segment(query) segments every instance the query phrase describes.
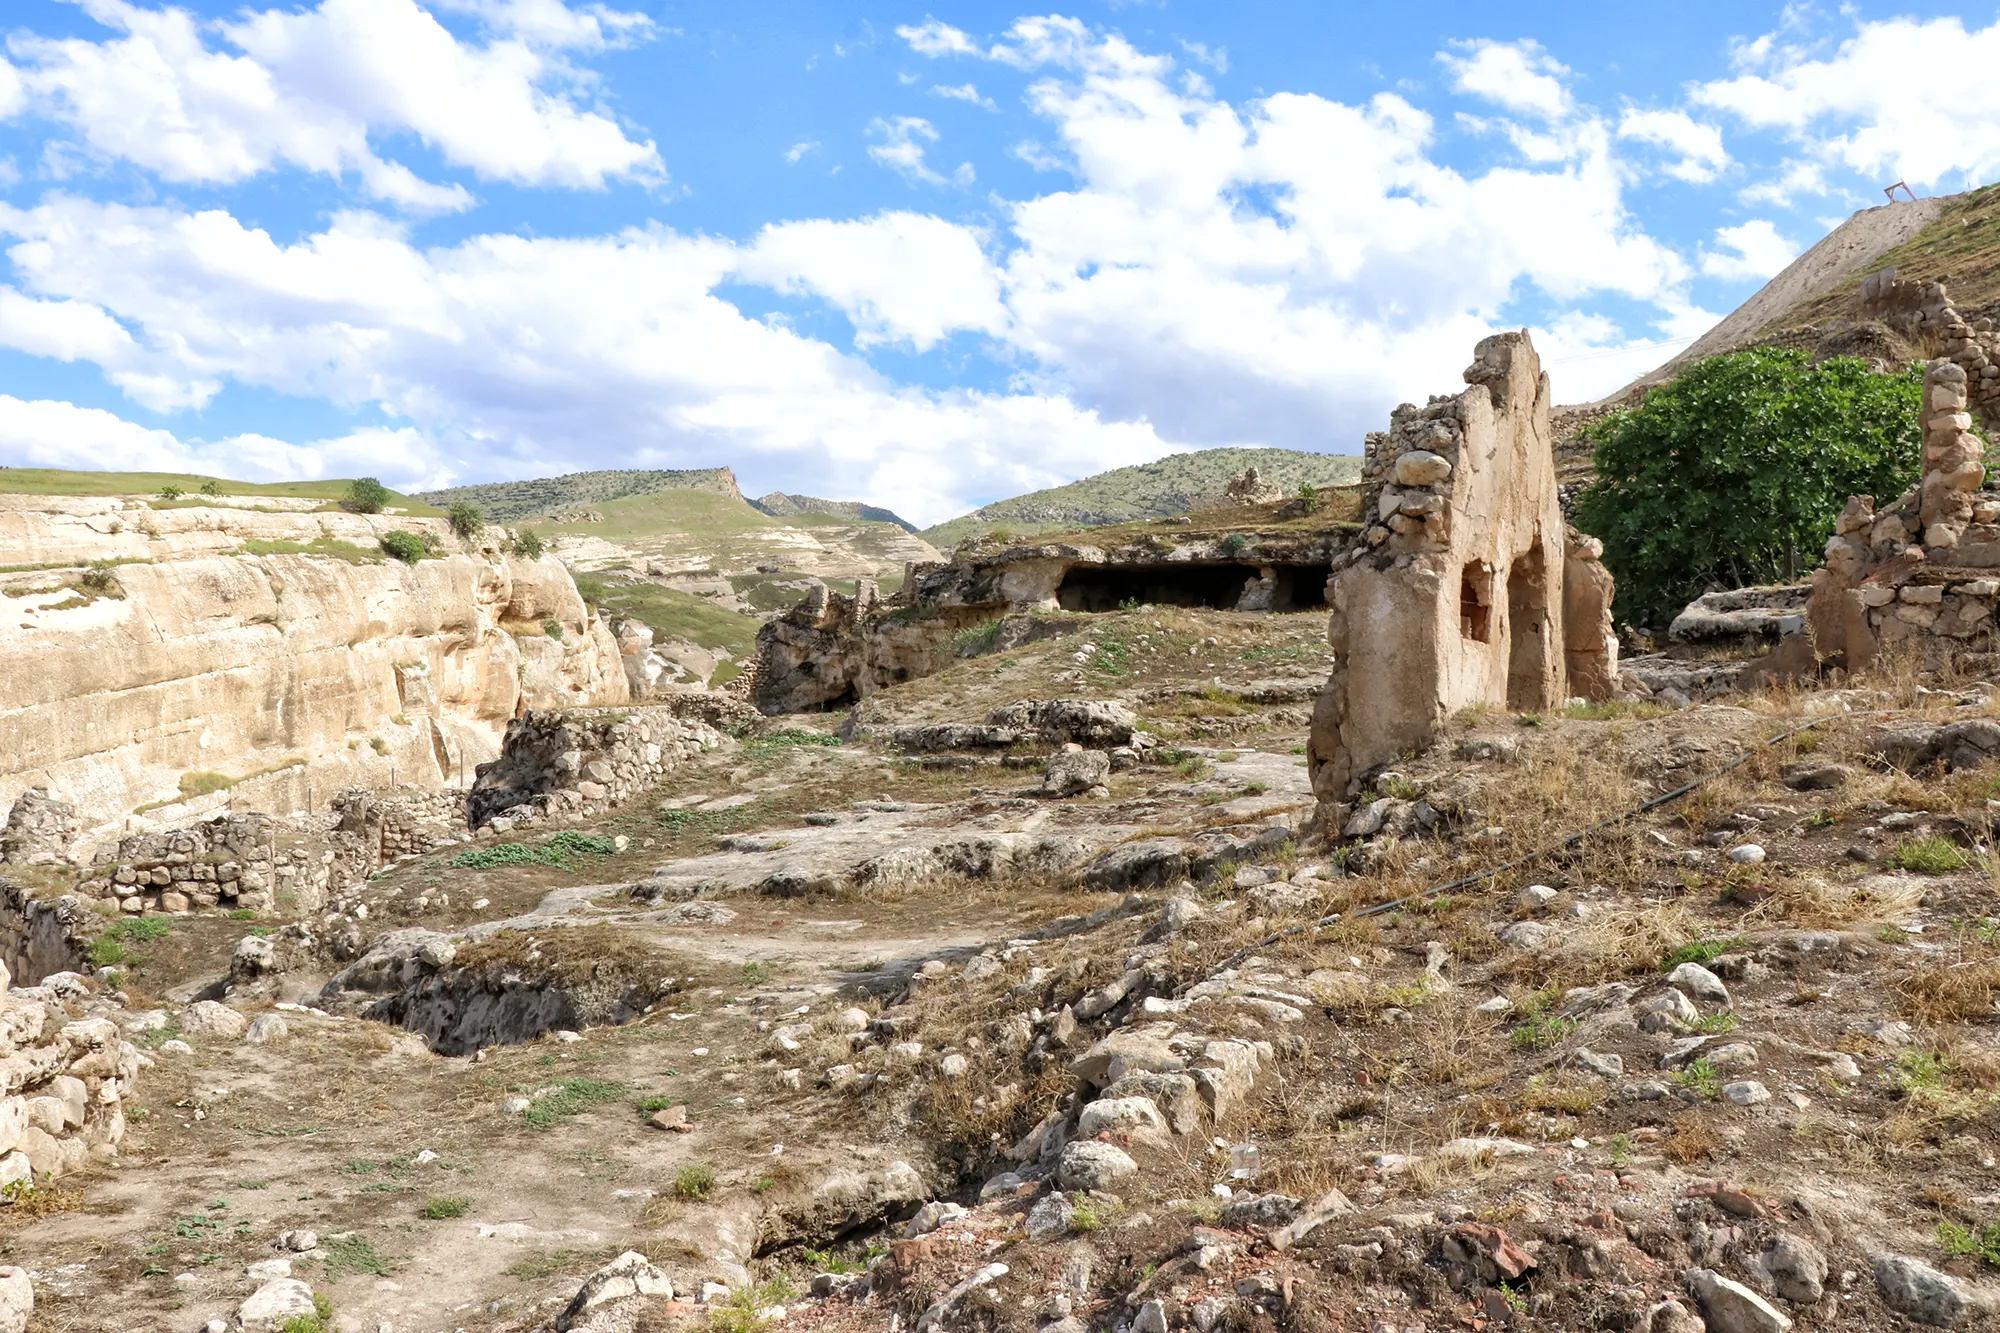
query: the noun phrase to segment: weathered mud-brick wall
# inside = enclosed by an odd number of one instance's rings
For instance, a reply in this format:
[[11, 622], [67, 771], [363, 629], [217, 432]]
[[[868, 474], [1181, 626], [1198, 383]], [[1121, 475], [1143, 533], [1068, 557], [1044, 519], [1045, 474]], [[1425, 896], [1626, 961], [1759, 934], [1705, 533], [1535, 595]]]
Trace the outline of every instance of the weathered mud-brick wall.
[[17, 1184], [38, 1185], [115, 1157], [126, 1128], [121, 1104], [133, 1091], [141, 1060], [137, 1049], [121, 1037], [117, 1024], [106, 1016], [87, 1016], [85, 984], [72, 974], [59, 974], [39, 987], [12, 988], [0, 977], [0, 1092], [0, 1190]]
[[225, 815], [187, 828], [127, 837], [91, 865], [78, 890], [88, 896], [113, 900], [129, 915], [152, 911], [179, 914], [201, 909], [248, 909], [263, 914], [280, 905], [299, 912], [315, 911], [326, 902], [330, 889], [363, 878], [376, 867], [358, 836], [326, 832], [266, 814]]
[[[1918, 316], [1938, 339], [1944, 354], [1928, 364], [1923, 387], [1923, 474], [1917, 486], [1879, 510], [1868, 496], [1852, 497], [1837, 521], [1807, 603], [1806, 632], [1785, 640], [1762, 666], [1775, 674], [1809, 674], [1823, 661], [1857, 671], [1885, 650], [1913, 656], [1932, 668], [1968, 664], [1968, 656], [1992, 654], [1996, 647], [1995, 600], [2000, 591], [2000, 495], [1985, 490], [1984, 444], [1974, 429], [1975, 412], [1991, 429], [2000, 405], [2000, 366], [1994, 363], [1995, 334], [1969, 326], [1951, 306], [1940, 283], [1924, 286]], [[1876, 302], [1893, 302], [1907, 284], [1877, 293]]]
[[[1330, 817], [1363, 774], [1404, 752], [1427, 747], [1444, 715], [1475, 702], [1535, 711], [1560, 706], [1573, 689], [1604, 698], [1616, 677], [1616, 642], [1610, 624], [1611, 579], [1589, 547], [1570, 554], [1557, 491], [1550, 433], [1548, 383], [1527, 333], [1490, 336], [1479, 344], [1462, 393], [1395, 409], [1389, 432], [1370, 435], [1363, 475], [1363, 517], [1372, 521], [1359, 542], [1334, 560], [1329, 596], [1335, 668], [1316, 707], [1307, 756], [1323, 815]], [[1569, 680], [1572, 659], [1581, 670], [1577, 682]]]
[[510, 821], [571, 814], [620, 802], [694, 756], [721, 745], [722, 733], [702, 721], [681, 717], [673, 706], [606, 710], [531, 711], [514, 720], [507, 730], [499, 760], [480, 766], [466, 806], [470, 825], [477, 829], [501, 817]]

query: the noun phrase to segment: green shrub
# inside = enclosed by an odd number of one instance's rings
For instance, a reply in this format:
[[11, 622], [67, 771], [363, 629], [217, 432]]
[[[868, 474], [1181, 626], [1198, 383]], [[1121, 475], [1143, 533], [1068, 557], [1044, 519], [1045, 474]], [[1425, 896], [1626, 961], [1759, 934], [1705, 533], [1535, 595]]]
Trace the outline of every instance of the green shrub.
[[157, 493], [159, 500], [172, 501], [182, 498], [185, 493], [179, 486], [170, 483], [161, 487]]
[[325, 1273], [330, 1280], [352, 1273], [386, 1277], [393, 1271], [387, 1261], [376, 1252], [371, 1242], [361, 1236], [349, 1235], [323, 1237], [320, 1249]]
[[1840, 357], [1813, 364], [1804, 350], [1757, 348], [1702, 360], [1673, 381], [1653, 389], [1639, 408], [1616, 414], [1584, 432], [1594, 445], [1598, 480], [1577, 499], [1576, 523], [1605, 542], [1605, 561], [1616, 577], [1620, 618], [1635, 624], [1663, 624], [1702, 591], [1794, 579], [1811, 569], [1849, 495], [1866, 494], [1889, 501], [1915, 480], [1920, 464], [1921, 364], [1899, 375], [1878, 375], [1860, 358]]
[[518, 843], [506, 843], [487, 848], [464, 851], [453, 857], [449, 863], [454, 868], [482, 870], [513, 866], [546, 866], [565, 870], [574, 868], [583, 855], [613, 855], [616, 850], [615, 840], [608, 836], [587, 834], [577, 830], [562, 830], [551, 836], [539, 847]]
[[390, 491], [377, 479], [372, 477], [361, 477], [350, 482], [347, 495], [342, 502], [343, 507], [352, 512], [364, 514], [379, 514], [392, 498]]
[[199, 489], [203, 495], [214, 497], [222, 494], [222, 489], [218, 480], [210, 479], [203, 482]]
[[552, 619], [542, 622], [542, 627], [547, 637], [560, 642], [564, 636], [564, 628], [560, 621]]
[[485, 523], [483, 511], [478, 505], [462, 501], [452, 504], [447, 512], [447, 521], [453, 533], [462, 539], [469, 540], [483, 530]]
[[706, 1200], [714, 1191], [718, 1182], [717, 1173], [708, 1165], [701, 1163], [693, 1163], [681, 1168], [675, 1177], [673, 1184], [675, 1194], [684, 1199], [697, 1202]]
[[1223, 539], [1220, 545], [1221, 552], [1227, 556], [1234, 557], [1239, 555], [1251, 545], [1251, 539], [1243, 533], [1231, 533]]
[[522, 528], [515, 532], [508, 546], [509, 553], [519, 558], [530, 560], [537, 560], [541, 558], [545, 549], [543, 541], [537, 533], [530, 529]]
[[532, 1128], [543, 1129], [549, 1128], [595, 1105], [622, 1099], [627, 1094], [627, 1085], [621, 1082], [583, 1078], [572, 1078], [559, 1084], [552, 1090], [534, 1098], [523, 1115], [523, 1121]]
[[1660, 964], [1663, 970], [1671, 970], [1683, 963], [1691, 962], [1706, 965], [1722, 955], [1747, 943], [1746, 937], [1739, 935], [1722, 937], [1706, 937], [1690, 942], [1664, 954]]
[[454, 1196], [452, 1197], [437, 1197], [429, 1199], [420, 1210], [420, 1217], [429, 1220], [441, 1220], [463, 1217], [470, 1209], [470, 1200], [464, 1197]]
[[125, 595], [116, 575], [116, 567], [113, 561], [106, 559], [91, 562], [77, 578], [77, 586], [97, 596], [121, 598]]
[[315, 1293], [313, 1297], [314, 1311], [312, 1315], [292, 1315], [281, 1327], [281, 1333], [334, 1333], [334, 1307], [329, 1299], [321, 1294]]
[[181, 774], [178, 785], [183, 798], [192, 798], [228, 789], [234, 785], [237, 780], [220, 773], [211, 771], [192, 771]]
[[382, 534], [379, 540], [381, 550], [387, 555], [409, 565], [414, 565], [428, 553], [423, 538], [416, 534], [401, 530], [393, 530]]

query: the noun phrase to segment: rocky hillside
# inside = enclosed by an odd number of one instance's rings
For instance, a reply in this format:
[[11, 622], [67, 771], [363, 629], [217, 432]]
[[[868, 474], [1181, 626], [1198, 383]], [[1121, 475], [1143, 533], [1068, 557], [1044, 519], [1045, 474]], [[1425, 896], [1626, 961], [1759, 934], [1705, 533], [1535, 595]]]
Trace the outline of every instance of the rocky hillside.
[[490, 521], [515, 522], [631, 497], [671, 490], [702, 490], [740, 499], [741, 495], [731, 468], [682, 470], [607, 470], [582, 472], [518, 481], [472, 484], [423, 493], [418, 498], [442, 508], [465, 501], [480, 506]]
[[[195, 507], [212, 504], [224, 493], [240, 506], [298, 509], [336, 509], [349, 492], [350, 479], [264, 483], [249, 483], [199, 474], [67, 470], [0, 466], [0, 494], [82, 496], [122, 496], [148, 499], [160, 507], [172, 505]], [[389, 490], [389, 511], [434, 516], [443, 511], [421, 501]], [[170, 488], [183, 493], [178, 500], [162, 500], [159, 493]], [[204, 488], [214, 489], [218, 496], [210, 496]]]
[[1351, 485], [1360, 478], [1360, 457], [1265, 448], [1222, 448], [1174, 454], [1153, 463], [1111, 470], [1064, 485], [996, 502], [924, 531], [921, 535], [934, 546], [946, 549], [970, 537], [1002, 529], [1022, 533], [1123, 523], [1184, 513], [1201, 501], [1221, 495], [1228, 481], [1251, 466], [1260, 469], [1263, 479], [1291, 495], [1307, 484], [1322, 488]]
[[[0, 709], [11, 741], [0, 761], [0, 804], [37, 785], [76, 805], [93, 831], [115, 832], [137, 815], [156, 821], [219, 808], [310, 809], [348, 783], [455, 786], [498, 750], [501, 733], [519, 706], [622, 701], [627, 688], [618, 648], [558, 561], [506, 555], [497, 528], [461, 543], [441, 519], [300, 509], [276, 511], [264, 497], [225, 495], [196, 506], [132, 498], [0, 495], [0, 611]], [[401, 533], [409, 563], [389, 553]]]
[[836, 501], [775, 491], [750, 502], [756, 508], [777, 518], [806, 514], [819, 514], [859, 521], [892, 523], [913, 534], [920, 530], [890, 510], [856, 501]]
[[[1895, 675], [1695, 706], [1632, 699], [1535, 715], [1468, 709], [1431, 749], [1382, 774], [1324, 844], [1307, 840], [1303, 739], [1326, 666], [1322, 619], [1169, 609], [1071, 617], [1066, 635], [976, 656], [874, 696], [850, 721], [764, 723], [631, 789], [619, 805], [450, 842], [334, 889], [308, 921], [198, 913], [99, 926], [90, 955], [9, 1004], [54, 1018], [63, 1060], [106, 1087], [131, 1041], [122, 1142], [90, 1137], [120, 1102], [93, 1093], [77, 1134], [120, 1167], [74, 1171], [36, 1134], [0, 1171], [47, 1167], [0, 1205], [1, 1299], [33, 1289], [41, 1328], [355, 1328], [598, 1332], [671, 1329], [1039, 1333], [1483, 1330], [1487, 1333], [1827, 1333], [1990, 1328], [2000, 1308], [2000, 1223], [1990, 1126], [2000, 1090], [1990, 794], [2000, 742], [1993, 691]], [[35, 1086], [20, 1117], [71, 1123]]]

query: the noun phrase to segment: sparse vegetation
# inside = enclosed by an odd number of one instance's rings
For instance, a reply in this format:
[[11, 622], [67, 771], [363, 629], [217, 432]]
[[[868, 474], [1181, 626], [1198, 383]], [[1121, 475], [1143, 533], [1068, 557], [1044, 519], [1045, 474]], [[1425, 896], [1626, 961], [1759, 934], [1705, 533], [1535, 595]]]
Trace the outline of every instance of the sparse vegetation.
[[512, 866], [542, 866], [565, 870], [577, 870], [584, 856], [608, 856], [616, 853], [616, 845], [611, 837], [589, 834], [574, 830], [560, 830], [538, 846], [524, 843], [504, 843], [458, 853], [448, 863], [458, 869], [486, 870]]
[[470, 540], [478, 535], [484, 529], [486, 522], [484, 514], [478, 505], [463, 500], [451, 505], [447, 511], [447, 521], [453, 533], [462, 540]]
[[462, 1217], [470, 1210], [470, 1200], [462, 1196], [449, 1196], [447, 1197], [434, 1197], [427, 1200], [420, 1210], [420, 1216], [427, 1220], [442, 1220]]
[[419, 535], [401, 530], [392, 530], [381, 535], [379, 542], [383, 554], [409, 565], [415, 565], [429, 553], [424, 539]]
[[371, 477], [362, 477], [350, 481], [341, 506], [352, 512], [362, 514], [380, 514], [394, 496], [378, 479]]
[[1923, 874], [1939, 875], [1951, 873], [1969, 868], [1970, 858], [1950, 839], [1942, 835], [1900, 840], [1889, 860], [1895, 867]]
[[680, 1168], [673, 1179], [673, 1189], [676, 1197], [693, 1202], [701, 1202], [707, 1200], [717, 1187], [718, 1177], [713, 1168], [703, 1163], [692, 1163]]
[[530, 561], [539, 560], [545, 552], [544, 540], [533, 530], [528, 528], [520, 528], [514, 532], [507, 545], [508, 554], [521, 559]]
[[622, 1082], [587, 1078], [570, 1078], [533, 1095], [528, 1108], [522, 1114], [523, 1123], [534, 1129], [549, 1129], [595, 1106], [623, 1099], [627, 1094], [627, 1085]]

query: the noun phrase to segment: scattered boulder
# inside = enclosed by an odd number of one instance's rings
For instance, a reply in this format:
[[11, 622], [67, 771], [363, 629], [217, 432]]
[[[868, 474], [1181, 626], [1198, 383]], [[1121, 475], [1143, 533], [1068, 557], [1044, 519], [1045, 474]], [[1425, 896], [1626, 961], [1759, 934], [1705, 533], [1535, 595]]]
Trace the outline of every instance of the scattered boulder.
[[1061, 798], [1079, 795], [1105, 788], [1111, 772], [1110, 759], [1104, 751], [1091, 749], [1077, 749], [1061, 752], [1049, 758], [1039, 793], [1048, 797]]
[[18, 1267], [0, 1267], [0, 1333], [24, 1333], [33, 1314], [35, 1302], [32, 1282], [27, 1271]]
[[1942, 763], [1947, 770], [1976, 767], [2000, 752], [2000, 723], [1982, 718], [1924, 727], [1904, 728], [1886, 731], [1873, 738], [1869, 749], [1881, 760], [1905, 771], [1914, 772]]
[[183, 1035], [197, 1040], [213, 1042], [234, 1041], [243, 1037], [249, 1029], [250, 1021], [244, 1014], [219, 1002], [203, 1000], [189, 1005], [180, 1015], [179, 1028]]
[[1057, 1179], [1065, 1189], [1090, 1191], [1103, 1190], [1138, 1172], [1137, 1163], [1126, 1152], [1111, 1144], [1089, 1140], [1069, 1143], [1058, 1158]]
[[1689, 1287], [1699, 1302], [1711, 1333], [1779, 1333], [1792, 1327], [1793, 1321], [1748, 1287], [1707, 1269], [1697, 1268], [1689, 1272]]
[[554, 1322], [555, 1333], [567, 1333], [593, 1309], [611, 1302], [639, 1296], [656, 1296], [666, 1300], [672, 1299], [673, 1287], [667, 1275], [637, 1251], [627, 1251], [609, 1262], [586, 1279], [568, 1305]]
[[1996, 1305], [1990, 1297], [1916, 1259], [1880, 1251], [1869, 1258], [1883, 1301], [1895, 1312], [1915, 1322], [1936, 1327], [1951, 1327], [1966, 1316], [1987, 1313]]
[[1824, 1285], [1828, 1272], [1828, 1263], [1824, 1255], [1812, 1242], [1788, 1233], [1779, 1233], [1758, 1261], [1761, 1268], [1769, 1277], [1778, 1295], [1786, 1300], [1803, 1303], [1816, 1302], [1824, 1295]]
[[312, 1288], [299, 1279], [281, 1278], [267, 1282], [242, 1303], [238, 1311], [238, 1320], [243, 1333], [283, 1333], [288, 1322], [301, 1317], [312, 1318], [317, 1312]]

